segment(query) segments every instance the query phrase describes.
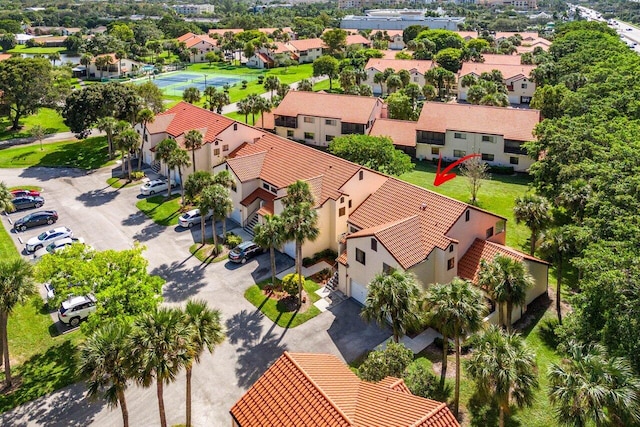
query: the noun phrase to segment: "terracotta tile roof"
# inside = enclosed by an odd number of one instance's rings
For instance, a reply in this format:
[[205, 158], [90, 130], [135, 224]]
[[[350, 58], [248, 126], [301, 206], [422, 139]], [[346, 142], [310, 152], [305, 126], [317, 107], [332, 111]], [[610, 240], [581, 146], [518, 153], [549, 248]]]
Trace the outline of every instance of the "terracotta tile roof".
[[228, 164], [239, 177], [243, 181], [259, 177], [278, 188], [284, 188], [298, 180], [309, 180], [322, 176], [321, 194], [316, 199], [316, 204], [320, 206], [330, 198], [335, 199], [341, 196], [340, 188], [362, 167], [343, 159], [296, 142], [267, 133], [263, 137], [252, 143], [243, 144], [233, 152], [229, 154]]
[[278, 106], [273, 111], [273, 115], [278, 115], [294, 117], [301, 115], [319, 117], [335, 118], [347, 123], [366, 124], [369, 120], [374, 108], [383, 103], [379, 98], [358, 96], [354, 95], [342, 95], [325, 93], [298, 91], [290, 91]]
[[388, 50], [382, 50], [383, 56], [384, 57], [380, 59], [395, 59], [396, 54], [401, 51], [396, 50], [392, 50], [386, 49]]
[[411, 72], [416, 72], [420, 74], [423, 74], [434, 66], [434, 62], [430, 60], [403, 60], [379, 58], [370, 58], [364, 69], [368, 69], [372, 68], [382, 73], [386, 68], [391, 68], [396, 72], [404, 69]]
[[[275, 128], [275, 120], [273, 112], [269, 111], [271, 112], [266, 112], [256, 118], [256, 127], [261, 128], [265, 130], [274, 130]], [[264, 120], [263, 121], [262, 116], [264, 116]]]
[[513, 55], [491, 54], [482, 54], [483, 60], [484, 58], [483, 64], [494, 64], [515, 65], [521, 65], [521, 57], [518, 55]]
[[479, 239], [476, 239], [458, 263], [458, 276], [462, 278], [476, 282], [478, 273], [480, 268], [480, 261], [483, 259], [491, 262], [497, 255], [501, 255], [506, 256], [520, 262], [528, 260], [549, 265], [544, 261], [503, 245]]
[[234, 121], [226, 117], [182, 101], [166, 111], [157, 115], [153, 123], [148, 125], [149, 132], [154, 133], [165, 132], [177, 139], [177, 137], [190, 130], [197, 129], [203, 133], [203, 143], [212, 143], [223, 130], [232, 125]]
[[311, 38], [313, 39], [290, 40], [287, 44], [293, 47], [297, 51], [306, 51], [312, 49], [316, 49], [320, 48], [320, 49], [324, 47], [324, 42], [319, 38]]
[[272, 64], [275, 62], [265, 54], [260, 52], [256, 52], [255, 55], [259, 57], [261, 60], [263, 62], [267, 64]]
[[274, 200], [277, 196], [261, 188], [255, 190], [248, 196], [240, 202], [244, 206], [248, 206], [252, 203], [257, 199], [260, 199], [265, 202], [257, 212], [262, 215], [269, 214], [273, 214], [274, 210]]
[[472, 73], [478, 76], [483, 72], [487, 72], [489, 73], [494, 70], [500, 70], [505, 80], [513, 77], [521, 75], [528, 78], [530, 77], [531, 73], [536, 67], [535, 65], [520, 65], [498, 64], [471, 62], [464, 62], [457, 75], [461, 77]]
[[12, 54], [9, 54], [4, 53], [0, 54], [0, 61], [2, 61], [8, 59], [12, 57]]
[[207, 43], [213, 46], [216, 46], [218, 42], [217, 40], [213, 39], [208, 36], [204, 35], [195, 35], [194, 37], [187, 39], [189, 40], [184, 41], [186, 45], [187, 48], [190, 48], [202, 42]]
[[196, 34], [189, 32], [188, 32], [177, 38], [177, 41], [179, 42], [183, 42], [197, 36], [196, 35]]
[[430, 426], [454, 427], [459, 425], [444, 403], [422, 398], [390, 388], [388, 382], [381, 384], [363, 382], [336, 357], [331, 355], [292, 353], [285, 352], [245, 394], [231, 409], [230, 413], [240, 426], [274, 425], [286, 427], [309, 426], [338, 426], [371, 427]]
[[271, 50], [274, 54], [289, 53], [291, 52], [291, 50], [285, 43], [279, 42], [275, 42], [273, 43], [276, 47], [276, 49]]
[[379, 32], [386, 32], [386, 34], [390, 37], [394, 37], [398, 35], [402, 36], [403, 34], [403, 30], [372, 30], [371, 33], [371, 35], [373, 35]]
[[341, 255], [337, 258], [337, 262], [343, 265], [346, 265], [347, 263], [348, 258], [347, 257], [347, 252], [345, 251], [340, 254]]
[[209, 29], [208, 34], [211, 35], [216, 34], [222, 37], [225, 33], [230, 32], [234, 34], [237, 34], [244, 31], [243, 29]]
[[370, 136], [385, 136], [390, 137], [396, 146], [415, 147], [416, 145], [416, 122], [410, 121], [387, 119], [379, 118], [381, 119], [376, 119], [370, 131]]
[[496, 32], [494, 36], [493, 36], [495, 40], [499, 40], [503, 38], [508, 38], [517, 34], [521, 36], [523, 42], [528, 39], [538, 39], [539, 37], [538, 33], [536, 32]]
[[268, 35], [269, 35], [273, 34], [276, 30], [280, 29], [283, 33], [293, 33], [293, 31], [291, 27], [284, 27], [280, 28], [274, 27], [272, 28], [258, 28], [258, 32], [259, 31]]
[[394, 377], [389, 376], [381, 380], [378, 384], [389, 388], [393, 390], [403, 392], [408, 394], [412, 394], [402, 379]]
[[457, 31], [456, 33], [460, 35], [463, 39], [471, 38], [476, 39], [474, 38], [478, 38], [478, 33], [475, 31]]
[[534, 139], [532, 132], [540, 120], [540, 114], [538, 110], [528, 109], [520, 109], [462, 104], [425, 102], [415, 129], [420, 130], [444, 133], [448, 130], [501, 135], [505, 138], [520, 141], [529, 141]]
[[347, 35], [346, 40], [346, 45], [348, 46], [356, 44], [369, 45], [371, 44], [371, 41], [365, 37], [359, 34], [355, 34], [353, 35]]

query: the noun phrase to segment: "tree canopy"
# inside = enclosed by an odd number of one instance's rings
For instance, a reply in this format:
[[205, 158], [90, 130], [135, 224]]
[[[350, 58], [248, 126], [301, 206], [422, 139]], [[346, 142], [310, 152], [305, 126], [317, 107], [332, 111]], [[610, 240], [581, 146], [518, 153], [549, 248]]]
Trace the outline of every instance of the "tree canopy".
[[393, 175], [400, 175], [412, 170], [414, 166], [409, 156], [401, 151], [394, 148], [393, 142], [387, 137], [377, 137], [365, 135], [358, 135], [354, 134], [337, 137], [329, 144], [329, 151], [333, 154], [359, 164], [381, 172]]

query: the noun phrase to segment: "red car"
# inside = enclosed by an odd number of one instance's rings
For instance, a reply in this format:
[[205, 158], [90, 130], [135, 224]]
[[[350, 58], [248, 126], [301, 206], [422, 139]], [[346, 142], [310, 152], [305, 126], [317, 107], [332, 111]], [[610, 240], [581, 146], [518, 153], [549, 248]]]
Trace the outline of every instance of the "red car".
[[36, 197], [41, 195], [39, 191], [22, 189], [15, 189], [10, 191], [12, 192], [13, 197], [32, 196]]

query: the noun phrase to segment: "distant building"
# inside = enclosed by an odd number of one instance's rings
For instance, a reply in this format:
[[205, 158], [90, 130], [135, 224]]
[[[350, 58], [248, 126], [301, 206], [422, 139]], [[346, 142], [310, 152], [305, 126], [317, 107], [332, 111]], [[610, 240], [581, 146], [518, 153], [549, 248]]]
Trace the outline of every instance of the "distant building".
[[177, 14], [184, 15], [198, 15], [206, 13], [214, 13], [215, 6], [212, 4], [180, 4], [172, 6], [172, 7]]
[[425, 17], [423, 10], [408, 9], [388, 10], [379, 9], [366, 11], [365, 16], [359, 16], [349, 15], [344, 17], [341, 22], [341, 28], [357, 29], [386, 30], [403, 30], [412, 25], [418, 25], [427, 26], [431, 29], [444, 29], [454, 31], [465, 22], [465, 17]]

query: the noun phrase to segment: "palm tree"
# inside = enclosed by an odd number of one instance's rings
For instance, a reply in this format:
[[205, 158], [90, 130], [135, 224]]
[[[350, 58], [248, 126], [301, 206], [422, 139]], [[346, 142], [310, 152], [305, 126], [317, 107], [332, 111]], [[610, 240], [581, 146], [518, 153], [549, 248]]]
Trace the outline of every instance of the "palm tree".
[[254, 242], [262, 247], [270, 250], [270, 255], [272, 279], [272, 285], [276, 286], [276, 272], [275, 249], [281, 246], [284, 242], [284, 232], [282, 220], [279, 216], [267, 214], [263, 216], [264, 222], [255, 226], [254, 231]]
[[213, 212], [212, 221], [212, 225], [214, 241], [214, 248], [217, 254], [217, 244], [216, 221], [218, 220], [222, 221], [223, 227], [223, 236], [225, 236], [226, 230], [226, 225], [225, 225], [227, 216], [233, 207], [232, 201], [229, 196], [229, 190], [221, 184], [214, 184], [210, 188], [213, 204], [212, 208]]
[[175, 151], [179, 149], [177, 142], [171, 138], [166, 138], [159, 142], [156, 146], [155, 155], [155, 159], [165, 163], [167, 170], [167, 197], [169, 198], [171, 195], [171, 172], [173, 168], [170, 165], [170, 161]]
[[0, 337], [2, 348], [2, 359], [4, 360], [5, 384], [7, 388], [11, 386], [12, 382], [7, 329], [8, 318], [18, 304], [23, 303], [31, 295], [35, 292], [35, 288], [33, 280], [33, 265], [22, 257], [0, 260]]
[[[235, 188], [236, 184], [230, 172], [226, 170], [222, 170], [213, 176], [213, 183], [219, 184], [228, 189]], [[222, 234], [226, 237], [226, 220], [222, 221], [223, 230]], [[232, 211], [232, 201], [228, 207], [228, 211]]]
[[303, 79], [299, 81], [297, 86], [297, 90], [302, 91], [310, 92], [313, 91], [313, 83], [308, 79]]
[[120, 145], [120, 141], [119, 136], [125, 131], [131, 128], [130, 124], [124, 120], [120, 120], [116, 122], [113, 131], [113, 135], [114, 143], [115, 147], [119, 149], [121, 154], [121, 175], [124, 176], [125, 170], [125, 151]]
[[147, 125], [154, 122], [155, 116], [154, 112], [147, 108], [145, 108], [139, 111], [137, 116], [137, 120], [143, 127], [143, 133], [140, 148], [140, 152], [138, 164], [138, 169], [141, 170], [142, 164], [142, 153], [144, 145], [144, 142], [147, 137]]
[[105, 116], [107, 117], [102, 117], [98, 120], [96, 125], [99, 130], [106, 133], [107, 138], [109, 155], [109, 159], [113, 159], [113, 137], [115, 130], [117, 122], [116, 118], [109, 116]]
[[571, 237], [567, 228], [556, 228], [545, 234], [544, 239], [540, 248], [545, 259], [550, 260], [555, 266], [556, 278], [557, 282], [556, 289], [556, 307], [559, 324], [562, 324], [561, 301], [561, 290], [563, 275], [563, 265], [567, 256], [572, 251]]
[[534, 255], [537, 240], [541, 231], [548, 226], [552, 219], [550, 203], [544, 198], [533, 194], [527, 194], [515, 199], [514, 215], [517, 224], [523, 222], [531, 231], [530, 254]]
[[196, 170], [195, 153], [196, 150], [201, 148], [203, 144], [203, 137], [202, 133], [197, 130], [191, 130], [186, 133], [184, 140], [185, 147], [192, 152], [192, 158], [193, 172], [195, 173]]
[[381, 96], [384, 95], [384, 84], [386, 79], [383, 73], [379, 72], [375, 74], [373, 78], [373, 82], [376, 84], [379, 84], [381, 88]]
[[139, 135], [134, 129], [130, 128], [120, 133], [117, 137], [117, 143], [121, 150], [128, 153], [127, 158], [128, 175], [128, 179], [131, 180], [131, 152], [139, 149], [141, 139]]
[[238, 113], [244, 115], [245, 117], [245, 123], [248, 124], [248, 116], [251, 112], [251, 106], [248, 100], [244, 99], [236, 103]]
[[131, 341], [130, 355], [136, 368], [135, 377], [136, 381], [144, 387], [149, 387], [155, 379], [161, 427], [167, 427], [163, 396], [164, 385], [174, 381], [180, 369], [188, 363], [192, 353], [191, 345], [192, 332], [191, 327], [185, 325], [180, 310], [162, 307], [151, 313], [144, 314], [135, 320]]
[[287, 194], [282, 201], [284, 208], [282, 215], [284, 226], [286, 239], [295, 241], [296, 274], [298, 274], [298, 283], [299, 293], [298, 304], [302, 304], [302, 276], [301, 272], [302, 264], [302, 244], [307, 240], [314, 241], [319, 235], [317, 212], [314, 207], [314, 198], [312, 194], [308, 183], [304, 181], [297, 181], [288, 187]]
[[201, 98], [201, 94], [199, 89], [195, 87], [187, 87], [183, 92], [183, 93], [182, 97], [185, 102], [192, 104], [199, 102]]
[[89, 72], [88, 74], [89, 67], [93, 60], [93, 56], [89, 53], [84, 53], [79, 60], [80, 64], [84, 66], [86, 70], [86, 77], [89, 77]]
[[267, 99], [262, 97], [258, 97], [254, 106], [256, 113], [261, 115], [261, 126], [264, 130], [264, 114], [271, 111], [271, 101]]
[[221, 316], [219, 311], [214, 309], [210, 309], [205, 301], [195, 301], [189, 300], [186, 305], [183, 317], [183, 324], [191, 330], [190, 339], [190, 351], [186, 365], [186, 426], [191, 427], [191, 383], [193, 363], [200, 363], [200, 357], [206, 348], [211, 354], [216, 346], [224, 341], [225, 337], [224, 329], [221, 323]]
[[57, 52], [55, 52], [48, 55], [48, 59], [52, 62], [54, 67], [57, 60], [58, 62], [61, 58], [60, 54]]
[[438, 284], [430, 287], [425, 297], [425, 307], [431, 322], [438, 327], [443, 336], [443, 358], [440, 382], [440, 388], [443, 389], [446, 375], [448, 346], [449, 337], [453, 336], [455, 344], [456, 362], [456, 371], [454, 405], [454, 415], [458, 415], [461, 370], [460, 363], [460, 339], [476, 332], [481, 329], [486, 308], [481, 291], [474, 287], [470, 282], [456, 277], [448, 284]]
[[217, 90], [215, 86], [206, 86], [204, 90], [203, 94], [207, 100], [207, 103], [210, 111], [214, 111], [214, 108], [213, 97], [217, 92]]
[[119, 50], [115, 52], [115, 57], [118, 61], [118, 76], [119, 78], [122, 74], [122, 59], [126, 58], [126, 51], [123, 49], [119, 49]]
[[[177, 167], [181, 190], [181, 204], [184, 205], [185, 201], [185, 194], [183, 178], [182, 172], [182, 168], [189, 167], [191, 163], [190, 161], [188, 152], [185, 150], [176, 146], [176, 148], [171, 151], [169, 157], [166, 162], [168, 167], [170, 171]], [[170, 181], [169, 184], [170, 187]]]
[[470, 377], [475, 381], [478, 393], [487, 398], [495, 398], [499, 407], [499, 426], [504, 427], [504, 414], [509, 411], [511, 396], [518, 407], [531, 406], [534, 400], [533, 390], [538, 388], [537, 369], [534, 353], [528, 349], [523, 339], [519, 335], [504, 331], [492, 324], [480, 337], [469, 360], [465, 362], [465, 367]]
[[584, 345], [571, 341], [568, 346], [567, 357], [562, 360], [561, 364], [552, 364], [547, 375], [549, 380], [549, 399], [555, 407], [555, 415], [561, 426], [582, 427], [593, 424], [597, 427], [612, 426], [637, 425], [640, 421], [640, 381], [626, 358], [608, 356], [602, 344], [590, 344]]
[[396, 270], [388, 274], [378, 273], [368, 285], [368, 294], [361, 315], [367, 322], [374, 321], [382, 326], [390, 321], [392, 329], [394, 342], [398, 343], [400, 338], [404, 335], [409, 327], [417, 324], [419, 320], [418, 298], [420, 291], [415, 276], [410, 272]]
[[393, 93], [398, 89], [402, 87], [402, 81], [400, 77], [396, 74], [392, 74], [387, 78], [385, 82], [389, 93]]
[[125, 392], [128, 387], [128, 382], [131, 377], [130, 362], [130, 349], [129, 340], [132, 330], [131, 325], [122, 321], [106, 323], [89, 336], [80, 347], [81, 356], [79, 370], [80, 375], [87, 378], [88, 392], [90, 397], [95, 398], [99, 396], [106, 400], [110, 407], [120, 406], [122, 413], [124, 427], [128, 427], [129, 423], [128, 419], [129, 415], [125, 398]]
[[261, 101], [260, 102], [261, 97], [259, 95], [253, 94], [249, 94], [245, 99], [249, 107], [250, 111], [252, 115], [252, 125], [255, 125], [255, 114], [260, 111], [256, 107]]
[[104, 78], [103, 77], [103, 71], [107, 69], [112, 63], [113, 65], [113, 58], [109, 55], [103, 55], [101, 56], [100, 56], [95, 59], [95, 63], [96, 67], [100, 70], [100, 79]]
[[[478, 283], [482, 288], [486, 289], [493, 300], [497, 303], [500, 323], [504, 325], [506, 323], [507, 330], [511, 331], [513, 305], [521, 306], [526, 303], [527, 290], [533, 286], [533, 280], [527, 271], [524, 263], [502, 255], [497, 255], [492, 262], [488, 262], [482, 258], [478, 278]], [[506, 317], [502, 309], [506, 304]]]
[[5, 212], [11, 212], [15, 210], [12, 200], [13, 200], [13, 196], [7, 186], [5, 182], [0, 182], [0, 213]]
[[212, 99], [213, 105], [211, 106], [215, 108], [217, 114], [222, 114], [223, 107], [229, 104], [230, 102], [230, 98], [228, 93], [223, 91], [224, 92], [218, 92], [213, 95]]
[[270, 75], [272, 76], [267, 76], [263, 84], [264, 88], [269, 91], [270, 91], [270, 100], [271, 98], [272, 100], [274, 91], [276, 91], [280, 85], [280, 81], [278, 77], [276, 76]]

